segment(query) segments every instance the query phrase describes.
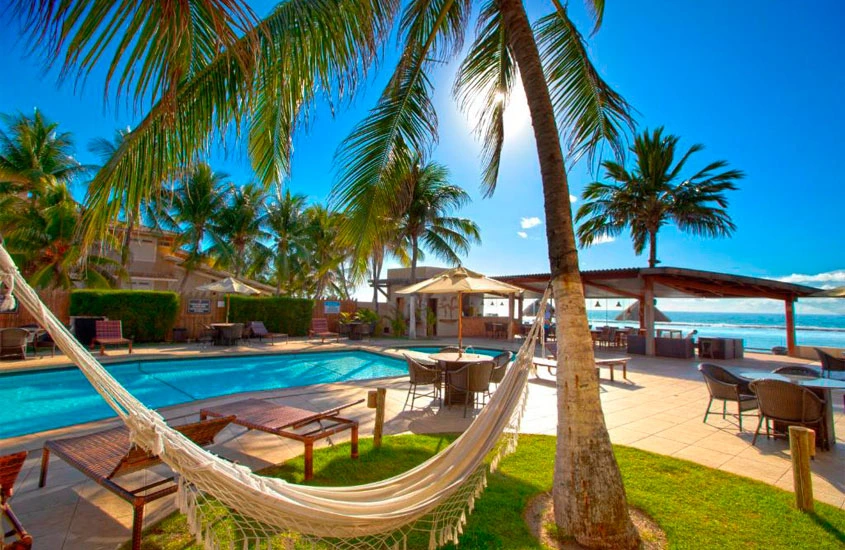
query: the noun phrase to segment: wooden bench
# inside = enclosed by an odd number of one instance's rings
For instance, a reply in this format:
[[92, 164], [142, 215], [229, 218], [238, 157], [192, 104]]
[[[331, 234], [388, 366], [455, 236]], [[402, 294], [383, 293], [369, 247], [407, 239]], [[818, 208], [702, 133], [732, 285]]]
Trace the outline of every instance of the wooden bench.
[[[621, 366], [623, 371], [623, 379], [627, 379], [627, 362], [631, 359], [628, 357], [621, 357], [619, 358], [595, 359], [595, 363], [597, 371], [601, 367], [607, 367], [610, 372], [610, 380], [614, 382], [614, 367]], [[540, 367], [546, 367], [550, 375], [553, 374], [552, 369], [557, 368], [557, 361], [554, 359], [549, 359], [538, 357], [534, 357], [533, 360], [534, 365]]]

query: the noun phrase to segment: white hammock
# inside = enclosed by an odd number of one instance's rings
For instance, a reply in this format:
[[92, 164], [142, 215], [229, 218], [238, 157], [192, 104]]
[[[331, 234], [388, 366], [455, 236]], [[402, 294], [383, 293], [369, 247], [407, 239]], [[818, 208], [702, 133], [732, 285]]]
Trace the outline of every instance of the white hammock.
[[[162, 417], [129, 394], [50, 312], [20, 274], [4, 247], [0, 244], [0, 277], [24, 306], [49, 333], [59, 347], [77, 366], [130, 429], [132, 442], [156, 454], [180, 476], [179, 507], [187, 514], [189, 526], [206, 548], [255, 548], [298, 547], [302, 541], [337, 548], [398, 548], [405, 544], [411, 530], [428, 531], [428, 548], [456, 540], [474, 500], [486, 483], [486, 459], [494, 470], [500, 458], [514, 449], [526, 395], [534, 348], [542, 323], [535, 323], [502, 383], [470, 427], [447, 448], [410, 471], [379, 482], [351, 487], [322, 487], [294, 485], [280, 479], [263, 477], [208, 452], [168, 426]], [[219, 535], [221, 514], [235, 525], [232, 537]], [[541, 320], [548, 297], [548, 289], [536, 318]]]

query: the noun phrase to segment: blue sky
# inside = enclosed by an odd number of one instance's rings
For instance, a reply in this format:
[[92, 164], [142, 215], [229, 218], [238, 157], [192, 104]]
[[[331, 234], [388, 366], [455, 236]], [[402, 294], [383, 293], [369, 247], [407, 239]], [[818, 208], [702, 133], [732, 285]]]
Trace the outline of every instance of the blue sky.
[[[638, 128], [665, 126], [666, 131], [680, 136], [685, 147], [699, 142], [707, 148], [689, 163], [691, 169], [720, 158], [746, 173], [738, 191], [730, 194], [730, 212], [738, 228], [731, 239], [702, 240], [665, 227], [658, 236], [658, 255], [663, 264], [806, 282], [819, 286], [845, 286], [842, 176], [837, 166], [844, 142], [845, 104], [840, 100], [845, 84], [845, 40], [841, 34], [845, 5], [839, 1], [796, 3], [763, 1], [608, 2], [603, 28], [590, 42], [591, 56], [604, 77], [636, 108]], [[506, 123], [507, 136], [498, 189], [493, 198], [483, 200], [478, 191], [479, 175], [478, 146], [471, 134], [471, 127], [450, 96], [457, 62], [433, 71], [440, 139], [432, 157], [450, 168], [453, 181], [470, 191], [474, 202], [460, 213], [481, 225], [483, 244], [474, 248], [463, 263], [488, 274], [548, 272], [540, 177], [526, 107], [518, 99], [511, 104]], [[0, 112], [31, 111], [35, 106], [75, 136], [79, 161], [96, 162], [84, 147], [94, 136], [110, 137], [116, 128], [134, 124], [133, 113], [116, 107], [113, 97], [104, 109], [101, 74], [94, 74], [81, 90], [69, 82], [57, 88], [55, 72], [44, 74], [37, 62], [27, 58], [16, 31], [0, 34], [0, 45], [5, 53], [7, 81], [0, 88]], [[323, 107], [309, 133], [296, 137], [293, 171], [287, 185], [315, 201], [325, 201], [335, 176], [332, 158], [338, 144], [373, 103], [388, 72], [382, 70], [349, 109], [333, 117]], [[629, 238], [625, 236], [580, 252], [584, 270], [646, 265], [646, 258], [634, 256]], [[218, 170], [228, 172], [236, 183], [251, 180], [248, 161], [238, 150], [230, 150], [228, 156], [216, 155], [211, 164]], [[580, 164], [570, 172], [571, 191], [576, 196], [597, 176]], [[549, 11], [550, 2], [527, 1], [532, 19]], [[580, 1], [569, 3], [583, 31], [590, 29]], [[257, 14], [266, 14], [272, 2], [255, 2]]]

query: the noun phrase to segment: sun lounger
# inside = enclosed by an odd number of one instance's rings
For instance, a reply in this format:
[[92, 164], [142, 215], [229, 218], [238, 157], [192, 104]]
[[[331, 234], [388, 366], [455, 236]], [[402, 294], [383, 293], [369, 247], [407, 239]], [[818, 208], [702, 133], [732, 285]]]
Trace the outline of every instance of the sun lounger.
[[26, 531], [12, 510], [9, 501], [13, 493], [13, 488], [27, 456], [25, 450], [17, 453], [0, 457], [0, 511], [12, 529], [5, 533], [5, 537], [14, 536], [16, 540], [12, 542], [6, 542], [6, 538], [0, 538], [0, 547], [7, 550], [27, 550], [31, 548], [33, 541], [32, 537]]
[[29, 332], [22, 328], [8, 328], [4, 329], [0, 329], [0, 357], [18, 357], [22, 359], [26, 359], [26, 350], [29, 336]]
[[248, 399], [232, 403], [201, 409], [199, 418], [216, 417], [234, 417], [233, 423], [253, 430], [257, 430], [303, 442], [305, 447], [304, 459], [305, 463], [304, 472], [305, 480], [310, 480], [313, 476], [313, 444], [317, 441], [346, 430], [351, 429], [351, 455], [353, 459], [358, 457], [358, 421], [339, 417], [338, 413], [344, 409], [362, 403], [362, 400], [319, 412], [315, 412], [273, 403], [269, 401], [257, 399]]
[[263, 338], [269, 339], [272, 346], [275, 338], [285, 338], [286, 342], [289, 342], [289, 335], [285, 333], [270, 333], [262, 321], [252, 321], [247, 326], [250, 336], [258, 337], [260, 342]]
[[[610, 377], [610, 381], [614, 381], [614, 367], [621, 366], [623, 371], [623, 379], [627, 379], [627, 362], [631, 359], [628, 357], [595, 359], [595, 365], [598, 372], [600, 367], [606, 367], [609, 369]], [[534, 357], [533, 360], [534, 365], [540, 367], [546, 367], [550, 375], [554, 374], [551, 370], [557, 368], [557, 361], [553, 359]]]
[[321, 343], [325, 341], [326, 337], [330, 338], [334, 337], [339, 342], [339, 333], [328, 331], [328, 323], [326, 318], [314, 318], [312, 321], [309, 333], [311, 337], [317, 337], [321, 338]]
[[[154, 482], [135, 489], [128, 489], [113, 480], [123, 475], [146, 469], [161, 463], [159, 457], [133, 445], [130, 441], [128, 427], [119, 427], [92, 434], [44, 442], [39, 487], [43, 487], [46, 483], [50, 454], [54, 454], [89, 477], [97, 483], [133, 505], [134, 511], [132, 533], [132, 549], [138, 550], [140, 546], [144, 507], [148, 503], [177, 492], [177, 487], [172, 477]], [[217, 434], [233, 421], [234, 417], [223, 417], [174, 427], [198, 445], [205, 446], [212, 444]]]
[[122, 336], [122, 322], [118, 320], [98, 320], [95, 324], [95, 337], [92, 341], [92, 348], [99, 344], [100, 346], [100, 355], [105, 355], [105, 345], [117, 345], [128, 344], [128, 352], [132, 354], [132, 340]]

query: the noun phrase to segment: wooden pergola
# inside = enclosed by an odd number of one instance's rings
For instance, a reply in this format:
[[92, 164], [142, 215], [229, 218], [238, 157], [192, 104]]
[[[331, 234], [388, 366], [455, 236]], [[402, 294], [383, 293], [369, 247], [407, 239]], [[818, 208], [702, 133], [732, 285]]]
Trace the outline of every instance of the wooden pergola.
[[[659, 298], [763, 298], [783, 301], [785, 306], [787, 347], [790, 356], [796, 352], [794, 304], [798, 298], [808, 297], [821, 291], [817, 288], [760, 278], [672, 267], [628, 268], [604, 270], [581, 271], [585, 298], [629, 298], [638, 300], [640, 305], [640, 325], [646, 332], [646, 353], [654, 356], [654, 299]], [[498, 276], [493, 278], [532, 292], [542, 293], [551, 277], [549, 273]], [[522, 311], [521, 301], [518, 310]]]

